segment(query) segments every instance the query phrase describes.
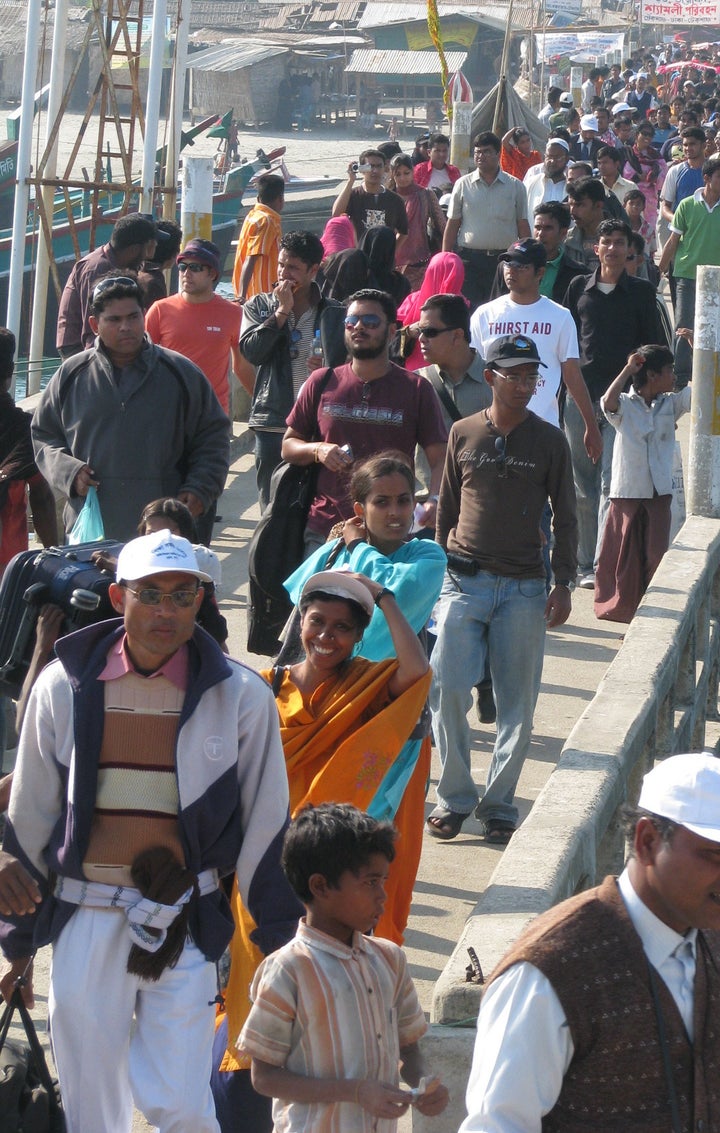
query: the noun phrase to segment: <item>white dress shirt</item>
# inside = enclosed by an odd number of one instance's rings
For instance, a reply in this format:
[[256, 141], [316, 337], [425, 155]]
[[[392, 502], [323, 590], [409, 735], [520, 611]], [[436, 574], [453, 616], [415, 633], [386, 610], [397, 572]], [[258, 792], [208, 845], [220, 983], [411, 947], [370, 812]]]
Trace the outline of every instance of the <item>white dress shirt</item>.
[[[466, 1096], [468, 1115], [458, 1133], [541, 1133], [542, 1117], [554, 1107], [575, 1050], [570, 1029], [558, 997], [548, 979], [534, 965], [524, 962], [512, 966], [490, 985], [481, 1003], [473, 1061]], [[691, 1039], [696, 929], [682, 936], [658, 919], [637, 896], [626, 869], [617, 882], [631, 922], [640, 937], [646, 956], [666, 984], [681, 1013]], [[680, 962], [674, 954], [689, 943], [693, 961]]]
[[649, 406], [640, 394], [634, 391], [620, 394], [617, 411], [612, 413], [605, 408], [605, 397], [601, 398], [601, 406], [606, 417], [617, 433], [613, 451], [610, 498], [649, 499], [655, 495], [667, 495], [672, 493], [672, 477], [675, 448], [675, 425], [680, 416], [689, 411], [691, 406], [691, 385], [680, 391], [660, 394]]

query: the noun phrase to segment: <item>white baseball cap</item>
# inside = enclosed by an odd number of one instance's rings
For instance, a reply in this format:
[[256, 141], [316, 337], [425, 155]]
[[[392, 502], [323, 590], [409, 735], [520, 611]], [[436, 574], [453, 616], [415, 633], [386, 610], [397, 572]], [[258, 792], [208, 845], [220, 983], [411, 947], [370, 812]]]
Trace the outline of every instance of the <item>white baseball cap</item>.
[[583, 115], [580, 120], [580, 130], [597, 132], [599, 128], [597, 118], [593, 115]]
[[120, 552], [117, 564], [116, 577], [118, 581], [132, 582], [153, 575], [176, 572], [189, 574], [201, 581], [212, 581], [210, 575], [200, 569], [190, 541], [172, 533], [168, 528], [135, 539], [127, 543]]
[[720, 758], [706, 752], [680, 754], [666, 758], [645, 775], [638, 804], [641, 808], [679, 824], [701, 837], [720, 843]]
[[374, 612], [374, 600], [367, 586], [348, 573], [348, 568], [340, 568], [319, 572], [309, 577], [302, 588], [301, 598], [314, 591], [321, 591], [338, 598], [356, 602], [371, 618]]

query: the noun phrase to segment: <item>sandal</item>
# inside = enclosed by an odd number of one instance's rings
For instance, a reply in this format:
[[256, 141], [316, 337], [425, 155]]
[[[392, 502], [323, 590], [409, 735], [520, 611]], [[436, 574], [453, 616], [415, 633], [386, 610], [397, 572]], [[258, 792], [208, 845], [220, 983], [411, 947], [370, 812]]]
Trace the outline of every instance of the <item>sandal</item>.
[[426, 832], [436, 839], [443, 840], [452, 840], [459, 834], [465, 820], [469, 817], [469, 813], [454, 812], [437, 806], [427, 818], [425, 825]]
[[487, 844], [504, 846], [508, 844], [512, 836], [516, 830], [516, 826], [511, 822], [498, 819], [489, 819], [484, 821], [485, 831], [484, 836], [484, 840]]

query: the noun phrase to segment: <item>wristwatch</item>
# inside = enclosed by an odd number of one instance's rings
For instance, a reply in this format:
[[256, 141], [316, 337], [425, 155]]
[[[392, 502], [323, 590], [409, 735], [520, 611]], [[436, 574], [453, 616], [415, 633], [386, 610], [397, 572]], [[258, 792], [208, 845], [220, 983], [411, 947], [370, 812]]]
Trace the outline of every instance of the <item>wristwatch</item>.
[[575, 580], [559, 579], [555, 579], [555, 586], [560, 586], [566, 588], [572, 592], [576, 588], [576, 584]]
[[394, 596], [393, 592], [388, 588], [384, 588], [378, 592], [374, 599], [375, 605], [380, 606], [383, 598], [387, 596]]

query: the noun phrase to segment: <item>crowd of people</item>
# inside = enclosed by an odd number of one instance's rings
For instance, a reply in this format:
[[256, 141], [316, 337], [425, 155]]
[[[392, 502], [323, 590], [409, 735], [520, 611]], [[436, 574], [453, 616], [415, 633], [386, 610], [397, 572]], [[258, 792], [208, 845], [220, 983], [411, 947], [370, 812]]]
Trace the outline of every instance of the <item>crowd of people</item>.
[[[662, 100], [678, 77], [630, 59], [627, 67], [591, 69], [577, 112], [569, 92], [549, 89], [542, 150], [525, 127], [474, 137], [470, 174], [449, 163], [450, 138], [439, 132], [420, 138], [413, 154], [367, 146], [351, 163], [323, 234], [283, 230], [284, 181], [265, 174], [240, 232], [233, 274], [234, 302], [215, 294], [223, 270], [217, 246], [141, 215], [119, 219], [108, 244], [78, 261], [62, 296], [57, 343], [62, 362], [30, 417], [2, 403], [2, 567], [28, 540], [17, 528], [29, 498], [39, 542], [57, 543], [54, 495], [64, 498], [66, 535], [96, 492], [107, 536], [124, 546], [98, 564], [114, 575], [108, 592], [116, 617], [68, 635], [56, 608], [40, 610], [35, 653], [21, 698], [17, 766], [0, 787], [7, 818], [0, 871], [1, 996], [31, 999], [35, 948], [53, 944], [49, 1015], [69, 1133], [130, 1130], [133, 1104], [159, 1129], [206, 1133], [393, 1129], [408, 1107], [438, 1117], [449, 1103], [446, 1086], [426, 1073], [418, 1041], [427, 1027], [401, 951], [424, 835], [450, 842], [474, 812], [487, 843], [505, 847], [519, 826], [515, 794], [530, 742], [548, 632], [569, 620], [575, 584], [593, 590], [597, 617], [630, 622], [669, 543], [676, 419], [689, 410], [696, 268], [720, 261], [720, 155], [714, 156], [715, 91], [690, 71], [673, 102]], [[586, 1127], [589, 1093], [593, 1128], [641, 1130], [718, 1124], [720, 1049], [708, 1013], [719, 997], [720, 761], [683, 754], [650, 771], [627, 825], [632, 856], [624, 873], [535, 922], [494, 974], [480, 1016], [464, 1133], [517, 1133]], [[284, 584], [292, 609], [279, 658], [257, 672], [235, 660], [214, 592], [218, 559], [208, 550], [230, 462], [231, 373], [249, 394], [259, 509], [268, 518], [282, 462], [313, 473], [301, 559]], [[469, 716], [474, 688], [481, 725], [496, 728], [485, 787], [472, 778]], [[628, 1003], [650, 1033], [642, 1059], [629, 1064], [621, 1014]], [[434, 809], [423, 818], [433, 742], [441, 762]], [[9, 386], [15, 341], [0, 330], [0, 380]], [[177, 264], [179, 294], [167, 296], [162, 268]], [[618, 1091], [603, 1097], [607, 1052]], [[670, 278], [674, 323], [657, 288]], [[621, 988], [608, 971], [608, 947], [624, 974]]]

